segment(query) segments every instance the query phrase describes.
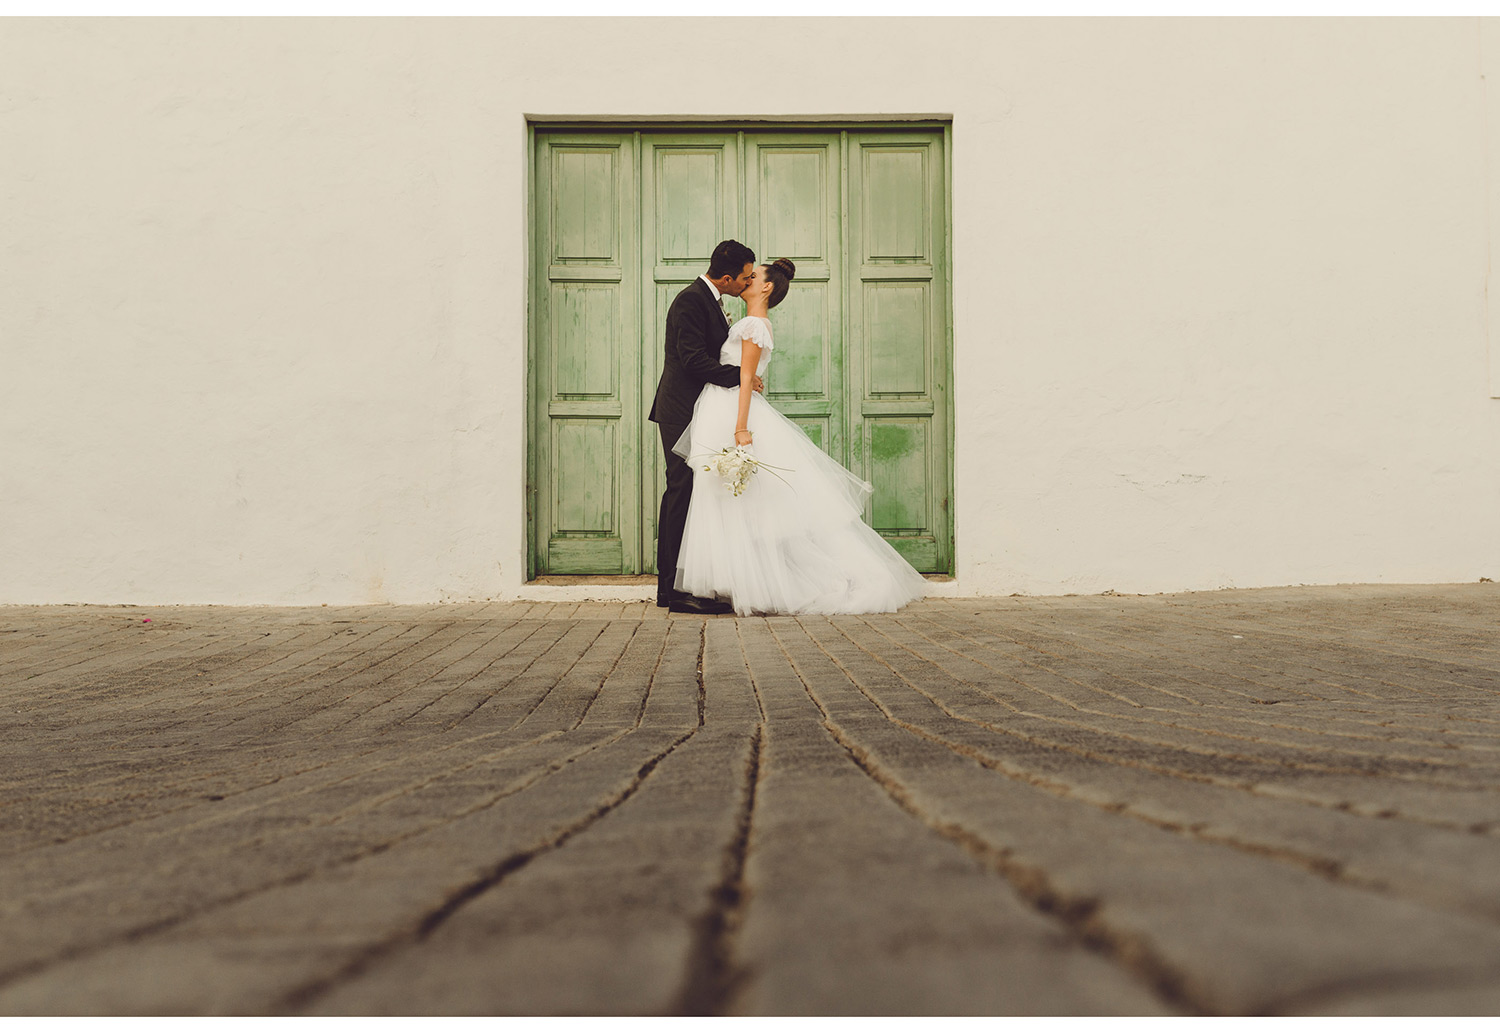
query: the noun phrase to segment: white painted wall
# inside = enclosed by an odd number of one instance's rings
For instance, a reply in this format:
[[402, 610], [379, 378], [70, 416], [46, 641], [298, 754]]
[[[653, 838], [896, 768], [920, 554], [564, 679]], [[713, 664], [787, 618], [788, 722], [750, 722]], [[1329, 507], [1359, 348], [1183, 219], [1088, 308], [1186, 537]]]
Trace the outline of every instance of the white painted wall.
[[954, 127], [957, 586], [965, 593], [1138, 592], [1296, 583], [1470, 581], [1500, 569], [1500, 374], [1486, 305], [1489, 245], [1500, 200], [1489, 154], [1499, 126], [1500, 33], [1471, 19], [1251, 20], [57, 20], [0, 21], [0, 602], [344, 603], [509, 597], [524, 591], [525, 115], [780, 117], [951, 113]]

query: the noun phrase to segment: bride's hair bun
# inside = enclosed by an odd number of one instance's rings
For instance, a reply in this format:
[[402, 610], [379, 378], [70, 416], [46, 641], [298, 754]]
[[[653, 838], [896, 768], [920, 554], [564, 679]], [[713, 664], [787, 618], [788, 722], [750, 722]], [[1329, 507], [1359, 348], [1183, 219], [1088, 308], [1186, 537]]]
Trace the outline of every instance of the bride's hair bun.
[[786, 295], [789, 289], [789, 285], [795, 274], [795, 264], [788, 258], [779, 258], [764, 266], [766, 276], [771, 282], [772, 288], [768, 298], [768, 308], [774, 308]]

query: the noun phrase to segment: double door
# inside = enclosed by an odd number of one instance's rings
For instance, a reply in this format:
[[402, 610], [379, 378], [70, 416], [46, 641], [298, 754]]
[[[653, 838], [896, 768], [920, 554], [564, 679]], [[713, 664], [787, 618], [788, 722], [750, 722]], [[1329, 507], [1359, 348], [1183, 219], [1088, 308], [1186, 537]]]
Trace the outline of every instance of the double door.
[[[827, 452], [875, 486], [864, 518], [919, 570], [948, 572], [952, 563], [946, 176], [943, 131], [537, 132], [535, 140], [529, 359], [528, 512], [532, 575], [654, 573], [657, 509], [664, 482], [664, 459], [656, 426], [646, 419], [660, 373], [666, 312], [674, 296], [707, 268], [710, 252], [725, 237], [743, 241], [763, 260], [790, 257], [798, 270], [787, 298], [771, 313], [778, 345], [767, 375], [766, 397]], [[744, 313], [736, 299], [726, 299], [732, 320]]]

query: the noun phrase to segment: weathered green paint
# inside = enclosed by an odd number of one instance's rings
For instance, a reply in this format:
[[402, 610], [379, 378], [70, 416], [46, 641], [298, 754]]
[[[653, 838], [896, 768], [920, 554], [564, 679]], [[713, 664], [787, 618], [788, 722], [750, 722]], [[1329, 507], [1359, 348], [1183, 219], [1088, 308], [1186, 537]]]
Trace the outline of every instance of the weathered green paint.
[[878, 489], [871, 500], [873, 524], [892, 535], [919, 533], [927, 529], [925, 467], [927, 448], [927, 420], [891, 417], [868, 421], [871, 481]]
[[928, 338], [926, 306], [931, 284], [882, 281], [862, 285], [868, 359], [866, 392], [870, 398], [895, 395], [925, 396], [927, 391], [927, 373], [932, 364], [932, 341]]
[[799, 417], [793, 421], [807, 434], [810, 439], [826, 452], [827, 448], [826, 443], [829, 437], [828, 430], [828, 419], [815, 417]]
[[632, 473], [640, 466], [640, 363], [635, 328], [638, 320], [635, 208], [637, 165], [634, 135], [616, 134], [550, 134], [537, 136], [534, 188], [532, 343], [543, 351], [531, 361], [532, 447], [528, 465], [535, 571], [553, 573], [617, 573], [639, 568], [640, 530]]
[[572, 399], [617, 397], [620, 326], [617, 320], [619, 287], [613, 284], [573, 283], [553, 283], [551, 287], [551, 340], [554, 397]]
[[552, 421], [555, 468], [569, 472], [570, 476], [555, 479], [553, 504], [554, 526], [560, 533], [575, 534], [608, 535], [615, 530], [616, 482], [615, 470], [617, 446], [615, 420], [559, 418]]
[[864, 254], [866, 260], [930, 261], [932, 239], [926, 231], [929, 224], [927, 205], [920, 203], [930, 196], [925, 188], [930, 174], [930, 144], [922, 142], [906, 145], [878, 141], [857, 144], [864, 180], [863, 206]]
[[918, 570], [951, 571], [952, 554], [947, 331], [947, 221], [944, 135], [940, 132], [847, 133], [848, 252], [855, 275], [848, 277], [848, 375], [846, 379], [852, 441], [858, 442], [859, 454], [850, 456], [850, 468], [863, 472], [875, 488], [866, 517]]
[[616, 166], [620, 159], [617, 147], [592, 148], [560, 146], [554, 150], [553, 179], [557, 204], [553, 207], [555, 254], [556, 259], [599, 260], [608, 261], [615, 253], [618, 237], [615, 200]]
[[[777, 353], [767, 384], [767, 396], [831, 455], [870, 479], [876, 490], [866, 518], [921, 570], [951, 570], [948, 348], [946, 157], [942, 130], [859, 131], [579, 131], [535, 134], [530, 475], [534, 573], [654, 572], [656, 510], [665, 477], [657, 429], [644, 418], [657, 381], [666, 309], [677, 292], [706, 268], [712, 245], [728, 236], [750, 243], [762, 259], [790, 257], [799, 269], [792, 291], [774, 313]], [[731, 320], [744, 309], [727, 298]]]

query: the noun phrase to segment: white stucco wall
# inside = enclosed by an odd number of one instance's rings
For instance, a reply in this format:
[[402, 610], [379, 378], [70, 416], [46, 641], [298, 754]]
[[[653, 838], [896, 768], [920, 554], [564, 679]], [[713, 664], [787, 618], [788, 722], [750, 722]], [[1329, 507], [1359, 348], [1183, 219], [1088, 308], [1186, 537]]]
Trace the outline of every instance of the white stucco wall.
[[1139, 592], [1297, 583], [1470, 581], [1500, 568], [1500, 376], [1486, 302], [1493, 220], [1500, 211], [1495, 174], [1500, 33], [1471, 19], [1403, 20], [80, 20], [0, 21], [0, 602], [340, 603], [509, 597], [523, 591], [526, 115], [779, 117], [951, 114], [953, 121], [957, 578], [963, 593]]

